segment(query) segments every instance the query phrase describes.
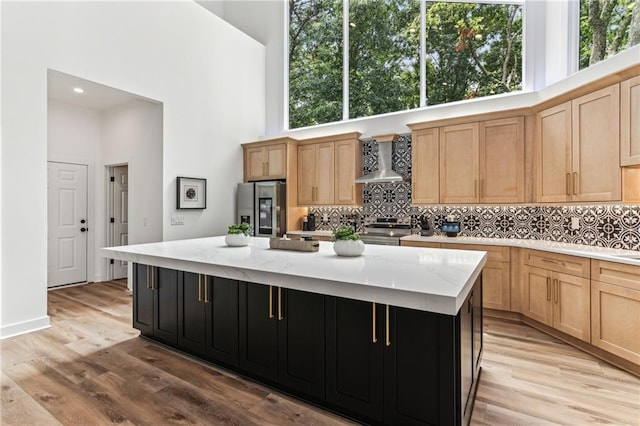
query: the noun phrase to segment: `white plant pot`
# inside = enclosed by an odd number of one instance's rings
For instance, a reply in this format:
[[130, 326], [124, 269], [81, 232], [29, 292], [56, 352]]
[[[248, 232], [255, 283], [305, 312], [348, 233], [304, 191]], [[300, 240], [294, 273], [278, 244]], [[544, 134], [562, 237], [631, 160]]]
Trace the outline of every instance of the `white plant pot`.
[[334, 242], [333, 247], [335, 253], [340, 256], [351, 256], [349, 257], [360, 256], [364, 252], [365, 246], [362, 240], [338, 240]]
[[247, 246], [250, 238], [249, 235], [244, 234], [240, 233], [242, 234], [227, 234], [225, 237], [225, 244], [228, 246], [232, 247], [236, 247]]

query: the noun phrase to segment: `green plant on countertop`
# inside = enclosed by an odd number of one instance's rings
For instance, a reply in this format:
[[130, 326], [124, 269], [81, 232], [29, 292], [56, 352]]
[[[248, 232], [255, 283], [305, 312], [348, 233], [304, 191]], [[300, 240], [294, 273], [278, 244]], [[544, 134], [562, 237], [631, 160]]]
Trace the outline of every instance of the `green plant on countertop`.
[[228, 234], [241, 234], [250, 235], [251, 233], [251, 227], [249, 224], [245, 223], [241, 223], [239, 224], [234, 224], [229, 226], [228, 229]]
[[356, 233], [354, 228], [349, 226], [344, 226], [336, 230], [333, 235], [334, 240], [359, 240], [360, 236]]

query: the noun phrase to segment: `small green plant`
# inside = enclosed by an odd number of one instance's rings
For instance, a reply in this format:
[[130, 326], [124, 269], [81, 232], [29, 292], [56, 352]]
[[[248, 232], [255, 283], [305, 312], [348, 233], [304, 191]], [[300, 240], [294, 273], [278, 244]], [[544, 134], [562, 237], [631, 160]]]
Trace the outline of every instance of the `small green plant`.
[[239, 224], [234, 224], [229, 226], [228, 229], [228, 234], [241, 234], [250, 235], [251, 233], [251, 227], [249, 224], [245, 223], [241, 223]]
[[354, 228], [349, 226], [341, 227], [334, 232], [333, 236], [335, 240], [359, 240], [360, 236], [356, 233]]

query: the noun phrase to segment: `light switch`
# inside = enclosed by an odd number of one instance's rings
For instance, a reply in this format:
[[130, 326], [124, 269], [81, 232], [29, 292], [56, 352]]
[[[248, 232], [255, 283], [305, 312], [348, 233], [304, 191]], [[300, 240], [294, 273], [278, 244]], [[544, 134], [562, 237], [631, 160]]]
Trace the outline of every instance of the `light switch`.
[[171, 224], [172, 226], [179, 225], [184, 225], [184, 217], [171, 217]]

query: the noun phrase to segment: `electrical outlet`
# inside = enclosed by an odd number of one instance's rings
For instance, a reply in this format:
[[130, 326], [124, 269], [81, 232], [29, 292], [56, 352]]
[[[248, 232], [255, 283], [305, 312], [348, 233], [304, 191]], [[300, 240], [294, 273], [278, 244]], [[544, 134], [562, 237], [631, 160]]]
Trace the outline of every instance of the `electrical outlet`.
[[572, 217], [571, 220], [571, 230], [576, 230], [580, 229], [579, 217]]
[[179, 225], [184, 225], [184, 217], [171, 217], [171, 224], [172, 226]]

